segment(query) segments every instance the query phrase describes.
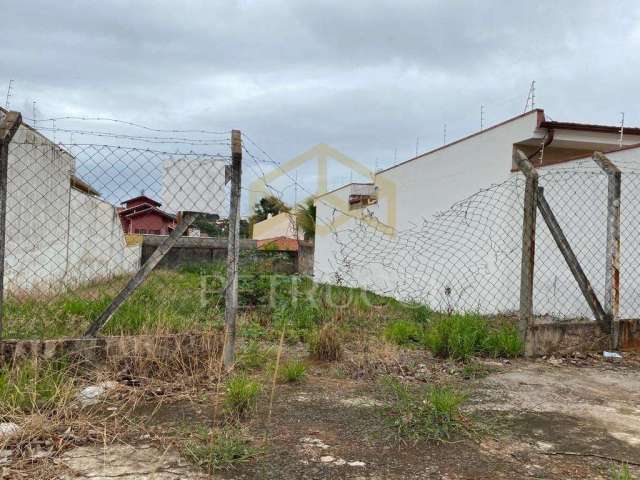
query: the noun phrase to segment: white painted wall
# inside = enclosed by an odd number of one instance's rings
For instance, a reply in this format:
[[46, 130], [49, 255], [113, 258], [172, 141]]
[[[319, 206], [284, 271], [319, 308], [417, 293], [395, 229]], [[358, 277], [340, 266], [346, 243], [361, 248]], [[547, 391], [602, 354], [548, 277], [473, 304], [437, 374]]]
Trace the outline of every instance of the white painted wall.
[[20, 293], [55, 290], [134, 271], [138, 268], [140, 256], [140, 246], [127, 247], [116, 210], [113, 205], [74, 189], [70, 185], [70, 177], [75, 170], [75, 161], [73, 157], [28, 128], [21, 126], [9, 147], [5, 275], [5, 287], [9, 292]]
[[[513, 144], [543, 135], [536, 127], [536, 114], [532, 113], [378, 174], [379, 203], [364, 210], [347, 212], [353, 215], [366, 215], [386, 223], [389, 199], [384, 190], [395, 184], [397, 209], [396, 234], [390, 237], [371, 224], [353, 219], [346, 221], [332, 204], [343, 202], [342, 210], [346, 210], [350, 188], [346, 186], [316, 201], [318, 225], [332, 225], [331, 234], [316, 236], [315, 273], [319, 281], [344, 284], [430, 305], [439, 310], [471, 310], [483, 313], [513, 312], [518, 309], [521, 247], [522, 201], [524, 183], [521, 173], [510, 173]], [[591, 160], [541, 168], [541, 185], [598, 295], [604, 299], [606, 177]], [[591, 313], [542, 219], [538, 214], [534, 303], [535, 314], [591, 318]], [[640, 231], [640, 179], [640, 153], [639, 148], [609, 154], [610, 159], [622, 163], [623, 177], [622, 273], [621, 314], [625, 317], [640, 315], [640, 271], [640, 253], [634, 261]], [[580, 133], [580, 142], [603, 141], [599, 133], [591, 140]], [[625, 177], [628, 185], [637, 182], [637, 189], [625, 187]], [[559, 138], [573, 138], [564, 132]]]

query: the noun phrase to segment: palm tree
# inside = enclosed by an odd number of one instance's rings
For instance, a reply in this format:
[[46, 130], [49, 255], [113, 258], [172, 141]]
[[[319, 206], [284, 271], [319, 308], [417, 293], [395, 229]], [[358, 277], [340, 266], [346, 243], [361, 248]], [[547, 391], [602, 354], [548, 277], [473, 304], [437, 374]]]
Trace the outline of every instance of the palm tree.
[[297, 225], [298, 228], [304, 232], [304, 239], [308, 241], [314, 239], [316, 222], [316, 208], [313, 197], [309, 197], [301, 203], [296, 206], [294, 211]]

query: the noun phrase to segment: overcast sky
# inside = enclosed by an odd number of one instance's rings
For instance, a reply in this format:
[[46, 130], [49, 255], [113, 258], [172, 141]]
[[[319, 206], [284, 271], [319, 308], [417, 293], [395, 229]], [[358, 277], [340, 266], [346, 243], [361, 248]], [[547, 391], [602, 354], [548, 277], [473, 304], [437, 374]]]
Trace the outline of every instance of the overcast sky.
[[[0, 12], [3, 39], [0, 43], [0, 101], [2, 105], [10, 78], [14, 80], [10, 107], [30, 113], [35, 99], [38, 118], [72, 115], [109, 116], [160, 128], [243, 129], [274, 158], [284, 161], [320, 142], [330, 144], [358, 161], [381, 168], [414, 155], [417, 144], [420, 152], [442, 144], [445, 122], [449, 141], [479, 129], [481, 104], [485, 105], [486, 126], [523, 112], [531, 80], [536, 80], [536, 104], [555, 120], [618, 124], [623, 110], [627, 125], [640, 126], [638, 81], [640, 77], [640, 3], [591, 1], [401, 1], [397, 0], [283, 1], [72, 1], [3, 2]], [[334, 172], [335, 182], [345, 173]]]

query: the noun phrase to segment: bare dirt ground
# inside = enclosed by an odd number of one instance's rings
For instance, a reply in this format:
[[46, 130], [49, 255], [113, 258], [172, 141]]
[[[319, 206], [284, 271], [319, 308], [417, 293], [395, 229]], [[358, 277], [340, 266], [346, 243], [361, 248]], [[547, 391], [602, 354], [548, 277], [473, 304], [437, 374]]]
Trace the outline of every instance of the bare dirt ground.
[[161, 480], [213, 478], [229, 479], [496, 479], [612, 479], [612, 469], [626, 461], [634, 479], [640, 474], [640, 362], [632, 356], [619, 364], [606, 363], [596, 358], [528, 361], [484, 361], [490, 372], [485, 378], [465, 380], [458, 365], [428, 358], [416, 367], [400, 368], [396, 375], [416, 384], [442, 381], [455, 382], [471, 394], [465, 409], [479, 427], [479, 434], [444, 443], [398, 439], [384, 422], [384, 399], [378, 382], [330, 364], [314, 365], [307, 380], [299, 384], [277, 386], [271, 418], [267, 414], [268, 398], [259, 406], [262, 414], [247, 425], [259, 455], [230, 469], [209, 474], [191, 465], [169, 444], [159, 441], [159, 432], [189, 423], [211, 421], [211, 405], [204, 396], [201, 402], [169, 401], [149, 405], [148, 432], [140, 438], [116, 444], [84, 446], [68, 450], [54, 460], [56, 479], [157, 479]]

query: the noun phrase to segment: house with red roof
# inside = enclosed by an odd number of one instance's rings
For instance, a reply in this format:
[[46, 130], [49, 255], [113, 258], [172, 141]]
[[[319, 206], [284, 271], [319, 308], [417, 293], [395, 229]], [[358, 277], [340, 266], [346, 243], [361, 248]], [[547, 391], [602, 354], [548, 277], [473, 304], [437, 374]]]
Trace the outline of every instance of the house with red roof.
[[176, 227], [176, 216], [160, 209], [162, 204], [149, 197], [144, 195], [140, 195], [129, 199], [122, 202], [123, 207], [119, 207], [118, 211], [124, 232], [128, 234], [144, 234], [167, 235], [171, 233]]

